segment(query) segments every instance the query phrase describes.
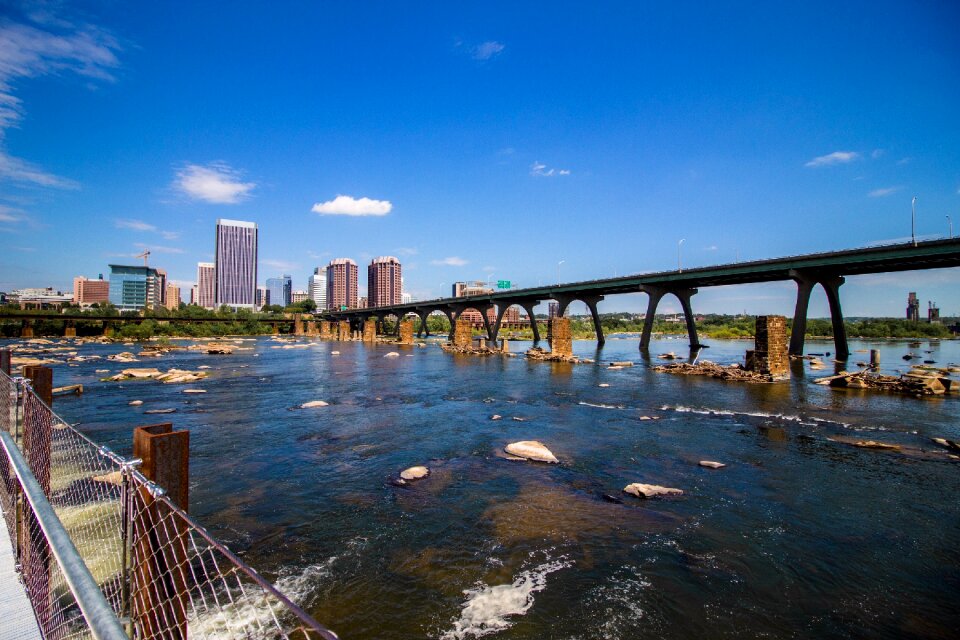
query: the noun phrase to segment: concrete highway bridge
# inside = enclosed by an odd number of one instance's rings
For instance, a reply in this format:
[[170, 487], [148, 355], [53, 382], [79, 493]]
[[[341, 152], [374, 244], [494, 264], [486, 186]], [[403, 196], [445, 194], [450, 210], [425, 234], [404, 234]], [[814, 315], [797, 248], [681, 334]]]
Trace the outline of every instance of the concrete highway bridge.
[[[682, 305], [691, 348], [698, 349], [702, 347], [697, 334], [691, 300], [700, 288], [791, 280], [796, 282], [798, 290], [790, 346], [790, 354], [802, 355], [809, 300], [813, 288], [819, 284], [825, 291], [830, 308], [837, 358], [845, 361], [849, 355], [840, 297], [840, 288], [846, 276], [953, 267], [960, 266], [960, 238], [886, 245], [689, 269], [684, 269], [546, 286], [507, 290], [467, 297], [447, 298], [383, 307], [322, 312], [323, 319], [352, 321], [353, 325], [369, 318], [419, 316], [421, 333], [425, 330], [427, 317], [434, 312], [443, 312], [450, 320], [452, 326], [460, 314], [471, 308], [481, 313], [490, 342], [497, 340], [506, 310], [516, 304], [533, 319], [535, 306], [546, 300], [557, 301], [561, 317], [572, 302], [578, 300], [586, 304], [592, 316], [598, 341], [602, 346], [604, 338], [596, 305], [610, 295], [642, 292], [650, 296], [640, 344], [641, 351], [648, 349], [658, 303], [668, 294], [676, 297]], [[535, 341], [541, 340], [536, 322], [531, 322]], [[496, 309], [495, 320], [491, 323], [487, 315], [489, 309]]]

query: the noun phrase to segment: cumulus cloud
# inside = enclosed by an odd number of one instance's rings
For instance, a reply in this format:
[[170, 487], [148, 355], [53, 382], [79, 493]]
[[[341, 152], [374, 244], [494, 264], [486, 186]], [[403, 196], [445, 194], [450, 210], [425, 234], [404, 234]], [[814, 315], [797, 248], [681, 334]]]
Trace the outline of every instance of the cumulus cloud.
[[832, 166], [833, 165], [850, 163], [860, 158], [861, 154], [859, 152], [847, 151], [836, 151], [829, 154], [817, 157], [805, 163], [805, 166], [810, 167]]
[[[7, 129], [18, 126], [25, 114], [23, 102], [16, 94], [15, 84], [22, 79], [67, 73], [72, 73], [95, 80], [114, 81], [112, 70], [120, 65], [115, 53], [120, 49], [118, 42], [107, 32], [92, 25], [77, 26], [64, 19], [39, 19], [39, 14], [20, 22], [8, 21], [0, 23], [0, 144]], [[22, 159], [10, 155], [0, 147], [0, 178], [21, 183], [28, 183], [44, 187], [71, 189], [79, 187], [76, 182], [47, 172]]]
[[899, 186], [892, 186], [894, 187], [880, 188], [876, 189], [869, 192], [868, 196], [872, 198], [886, 197], [899, 191], [903, 188]]
[[249, 197], [251, 191], [256, 187], [255, 183], [241, 181], [240, 173], [222, 162], [216, 162], [204, 166], [192, 164], [188, 164], [177, 171], [173, 187], [190, 198], [216, 204], [236, 204]]
[[468, 261], [459, 257], [454, 256], [448, 257], [438, 260], [432, 260], [430, 264], [437, 266], [465, 266], [468, 262]]
[[548, 177], [559, 176], [567, 176], [571, 174], [570, 170], [566, 169], [562, 169], [550, 168], [546, 165], [536, 160], [531, 166], [530, 174], [534, 176]]
[[316, 203], [312, 206], [312, 211], [321, 215], [371, 216], [386, 216], [392, 209], [392, 202], [385, 200], [376, 200], [364, 197], [358, 199], [345, 195], [337, 195], [334, 199], [326, 202]]
[[411, 256], [416, 255], [419, 251], [415, 248], [407, 247], [400, 247], [395, 250], [396, 255]]
[[477, 46], [472, 49], [472, 56], [475, 60], [479, 60], [483, 61], [488, 60], [498, 55], [505, 49], [505, 45], [496, 41], [486, 41]]

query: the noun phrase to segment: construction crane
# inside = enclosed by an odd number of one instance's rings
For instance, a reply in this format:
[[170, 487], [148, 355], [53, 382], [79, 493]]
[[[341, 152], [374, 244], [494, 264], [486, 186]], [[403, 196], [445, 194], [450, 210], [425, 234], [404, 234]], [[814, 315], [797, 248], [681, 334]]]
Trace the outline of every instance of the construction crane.
[[145, 249], [142, 253], [135, 256], [137, 258], [143, 258], [145, 267], [148, 266], [148, 258], [151, 254], [151, 252], [150, 251]]

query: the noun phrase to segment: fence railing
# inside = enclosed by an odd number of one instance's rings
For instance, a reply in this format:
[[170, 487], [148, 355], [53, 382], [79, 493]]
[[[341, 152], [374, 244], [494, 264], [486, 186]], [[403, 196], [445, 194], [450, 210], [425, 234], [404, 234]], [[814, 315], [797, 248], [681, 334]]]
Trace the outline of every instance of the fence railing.
[[[64, 529], [104, 600], [132, 639], [169, 640], [188, 638], [249, 638], [334, 639], [338, 636], [326, 629], [212, 536], [172, 500], [164, 490], [137, 470], [140, 460], [127, 459], [92, 441], [55, 413], [32, 389], [29, 381], [0, 373], [0, 430], [10, 435], [5, 441], [19, 446], [31, 476]], [[45, 638], [101, 637], [62, 575], [62, 570], [41, 527], [25, 527], [30, 517], [20, 478], [12, 471], [13, 457], [3, 454], [0, 458], [0, 500], [29, 598]], [[47, 549], [33, 554], [31, 545]]]

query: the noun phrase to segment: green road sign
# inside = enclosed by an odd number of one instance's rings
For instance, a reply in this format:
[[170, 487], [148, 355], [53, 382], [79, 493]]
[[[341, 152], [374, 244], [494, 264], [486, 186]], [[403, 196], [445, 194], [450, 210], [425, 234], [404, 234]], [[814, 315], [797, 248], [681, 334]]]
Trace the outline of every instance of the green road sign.
[[510, 289], [511, 287], [511, 281], [507, 280], [498, 280], [498, 289]]
[[341, 305], [340, 311], [346, 311], [348, 307], [345, 305]]

